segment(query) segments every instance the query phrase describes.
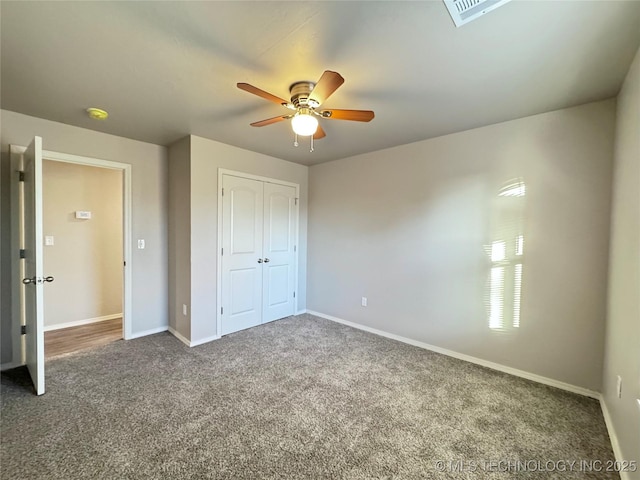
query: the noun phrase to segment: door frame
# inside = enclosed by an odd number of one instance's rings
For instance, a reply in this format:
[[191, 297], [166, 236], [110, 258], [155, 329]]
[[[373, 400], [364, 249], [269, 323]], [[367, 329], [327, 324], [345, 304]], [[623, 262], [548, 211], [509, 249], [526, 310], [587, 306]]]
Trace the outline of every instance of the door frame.
[[216, 259], [217, 265], [216, 310], [216, 333], [219, 338], [221, 335], [221, 321], [222, 277], [222, 263], [221, 246], [223, 242], [222, 233], [223, 198], [222, 193], [222, 180], [224, 175], [228, 175], [253, 180], [287, 186], [295, 188], [295, 226], [295, 241], [294, 272], [296, 295], [294, 299], [294, 315], [298, 312], [299, 284], [299, 253], [300, 249], [299, 238], [299, 220], [300, 198], [300, 185], [292, 182], [271, 178], [223, 168], [218, 168], [218, 177], [217, 200], [218, 204], [217, 221], [217, 246]]
[[[122, 171], [123, 177], [123, 260], [123, 290], [122, 294], [123, 304], [123, 337], [126, 341], [132, 338], [132, 280], [133, 274], [132, 239], [132, 168], [130, 164], [96, 158], [44, 150], [42, 152], [43, 160], [53, 161]], [[16, 302], [20, 302], [20, 294], [14, 273], [12, 279], [12, 307]], [[11, 154], [23, 154], [26, 150], [25, 146], [10, 145]], [[21, 363], [24, 364], [24, 349], [22, 349]], [[18, 332], [21, 327], [17, 326]]]

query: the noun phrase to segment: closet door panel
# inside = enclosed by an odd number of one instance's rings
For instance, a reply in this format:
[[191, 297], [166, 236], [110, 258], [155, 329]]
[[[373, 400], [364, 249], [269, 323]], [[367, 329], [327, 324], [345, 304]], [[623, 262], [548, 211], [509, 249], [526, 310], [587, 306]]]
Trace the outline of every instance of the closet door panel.
[[264, 186], [263, 182], [228, 175], [224, 175], [222, 205], [223, 214], [222, 237], [222, 282], [221, 293], [222, 300], [221, 331], [222, 335], [258, 325], [262, 322], [263, 286], [263, 269], [262, 256], [263, 242]]
[[294, 246], [296, 230], [297, 209], [295, 199], [296, 191], [294, 187], [268, 183], [264, 183], [264, 241], [263, 254], [265, 258], [263, 269], [263, 323], [278, 319], [294, 314], [295, 268], [295, 253]]

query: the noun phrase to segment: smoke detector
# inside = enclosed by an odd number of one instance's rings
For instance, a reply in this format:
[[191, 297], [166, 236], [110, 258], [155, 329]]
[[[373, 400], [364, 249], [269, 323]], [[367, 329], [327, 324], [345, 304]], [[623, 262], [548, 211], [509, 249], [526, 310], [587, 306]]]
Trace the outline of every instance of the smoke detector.
[[443, 0], [456, 26], [459, 27], [509, 2], [511, 0]]
[[90, 107], [86, 109], [86, 111], [89, 117], [95, 120], [105, 120], [109, 117], [108, 113], [104, 110], [94, 107]]

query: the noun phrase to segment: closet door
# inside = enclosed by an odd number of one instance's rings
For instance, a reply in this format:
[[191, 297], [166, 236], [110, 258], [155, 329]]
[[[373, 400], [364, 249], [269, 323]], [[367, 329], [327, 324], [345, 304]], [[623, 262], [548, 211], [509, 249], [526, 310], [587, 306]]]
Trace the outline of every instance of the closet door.
[[264, 182], [232, 176], [224, 174], [223, 183], [222, 211], [223, 216], [222, 235], [222, 283], [221, 294], [222, 298], [221, 333], [223, 335], [258, 325], [262, 322], [263, 246], [263, 214]]
[[295, 268], [295, 253], [294, 246], [296, 231], [296, 212], [295, 197], [296, 191], [294, 187], [268, 183], [264, 183], [264, 228], [263, 255], [264, 259], [263, 268], [263, 323], [282, 318], [294, 314]]

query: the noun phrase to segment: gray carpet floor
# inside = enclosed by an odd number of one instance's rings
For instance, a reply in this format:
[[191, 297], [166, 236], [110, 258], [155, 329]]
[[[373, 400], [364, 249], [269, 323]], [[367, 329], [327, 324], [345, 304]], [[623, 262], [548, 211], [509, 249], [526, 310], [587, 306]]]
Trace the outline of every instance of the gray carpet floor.
[[[116, 343], [47, 362], [47, 393], [39, 398], [32, 394], [24, 368], [2, 373], [1, 479], [326, 479], [481, 479], [619, 479], [616, 473], [570, 471], [535, 472], [537, 461], [548, 470], [557, 468], [545, 462], [614, 460], [599, 402], [307, 315], [292, 317], [227, 336], [217, 341], [190, 349], [167, 333]], [[518, 468], [487, 462], [522, 462]]]

